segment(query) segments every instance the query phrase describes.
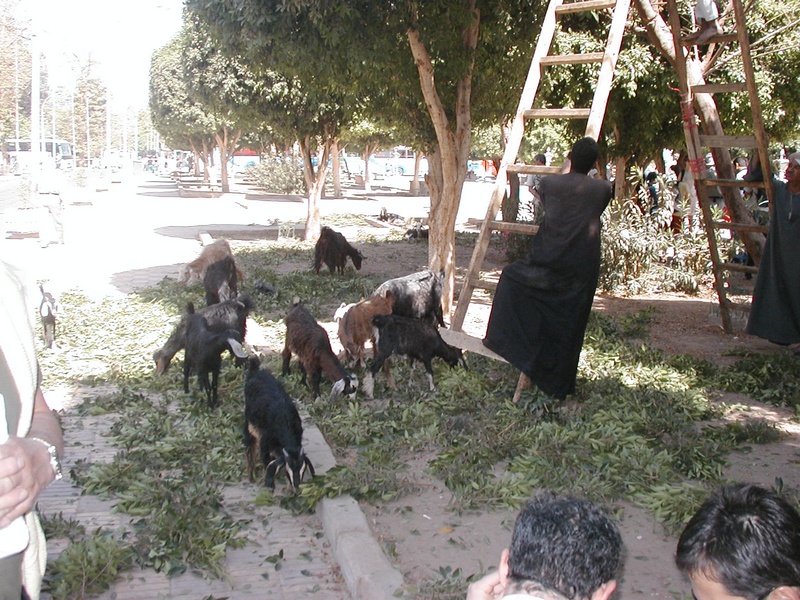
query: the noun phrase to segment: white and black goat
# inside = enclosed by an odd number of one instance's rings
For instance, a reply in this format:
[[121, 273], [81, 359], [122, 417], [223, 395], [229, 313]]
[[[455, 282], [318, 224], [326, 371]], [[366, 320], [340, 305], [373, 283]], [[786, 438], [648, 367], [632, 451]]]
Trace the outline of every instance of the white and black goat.
[[[386, 292], [385, 296], [377, 295], [349, 306], [338, 320], [338, 338], [344, 349], [346, 361], [350, 367], [359, 366], [364, 356], [364, 346], [368, 339], [372, 341], [374, 357], [375, 350], [374, 329], [372, 321], [374, 316], [391, 314], [394, 302], [391, 292]], [[336, 315], [333, 320], [337, 320]]]
[[[364, 382], [364, 392], [369, 397], [373, 396], [375, 376], [390, 356], [395, 355], [407, 356], [412, 361], [417, 360], [423, 363], [426, 371], [431, 391], [435, 389], [433, 378], [432, 361], [433, 357], [440, 357], [452, 367], [460, 363], [466, 369], [466, 365], [461, 349], [448, 345], [441, 337], [436, 326], [428, 322], [417, 319], [392, 315], [378, 315], [373, 318], [376, 346], [375, 356]], [[386, 371], [389, 387], [396, 389], [390, 372], [387, 367]]]
[[189, 392], [189, 377], [191, 373], [195, 372], [202, 389], [206, 394], [209, 408], [216, 407], [218, 400], [218, 382], [222, 359], [221, 355], [226, 350], [230, 350], [237, 358], [246, 359], [247, 355], [242, 347], [238, 331], [232, 329], [221, 332], [215, 332], [210, 330], [203, 315], [193, 312], [193, 307], [191, 303], [187, 306], [186, 325], [186, 340], [183, 375], [183, 385], [185, 394]]
[[356, 270], [360, 270], [364, 258], [362, 254], [348, 242], [342, 234], [326, 226], [321, 229], [320, 236], [316, 243], [315, 248], [314, 270], [319, 275], [323, 262], [329, 269], [330, 273], [338, 272], [343, 275], [347, 257], [350, 257]]
[[402, 277], [389, 280], [379, 285], [373, 293], [375, 295], [385, 296], [386, 292], [391, 292], [394, 302], [392, 314], [425, 320], [435, 325], [444, 326], [442, 303], [442, 274], [437, 275], [433, 270], [425, 270]]
[[289, 311], [285, 320], [286, 326], [285, 346], [282, 355], [283, 360], [282, 369], [283, 376], [290, 372], [290, 361], [292, 353], [298, 356], [302, 377], [302, 382], [307, 385], [306, 376], [310, 376], [310, 385], [316, 397], [320, 396], [320, 384], [322, 373], [333, 383], [331, 398], [339, 394], [351, 395], [355, 394], [358, 382], [355, 376], [345, 371], [341, 363], [333, 351], [327, 333], [304, 307], [296, 303]]
[[[244, 342], [246, 334], [246, 322], [248, 316], [255, 306], [251, 298], [243, 294], [236, 298], [212, 305], [197, 311], [197, 314], [202, 316], [211, 332], [219, 333], [229, 330], [235, 330], [239, 335], [238, 339]], [[166, 372], [174, 355], [186, 346], [186, 333], [188, 317], [184, 314], [163, 346], [154, 352], [153, 359], [156, 365], [156, 376]], [[188, 313], [194, 313], [194, 305]]]
[[45, 347], [49, 349], [53, 347], [56, 337], [56, 328], [58, 308], [58, 304], [54, 296], [45, 290], [41, 283], [39, 287], [42, 296], [39, 311], [43, 329], [43, 338]]
[[258, 357], [250, 357], [246, 368], [245, 399], [245, 420], [243, 432], [243, 439], [246, 455], [248, 480], [253, 482], [256, 465], [256, 452], [266, 467], [265, 486], [274, 489], [276, 476], [284, 467], [294, 492], [297, 492], [307, 468], [313, 478], [315, 474], [314, 467], [304, 451], [302, 445], [303, 428], [300, 416], [294, 403], [281, 384], [269, 371], [260, 369], [260, 361]]
[[231, 256], [227, 256], [209, 265], [203, 278], [203, 284], [205, 292], [206, 306], [210, 306], [236, 297], [238, 293], [238, 272], [234, 260]]

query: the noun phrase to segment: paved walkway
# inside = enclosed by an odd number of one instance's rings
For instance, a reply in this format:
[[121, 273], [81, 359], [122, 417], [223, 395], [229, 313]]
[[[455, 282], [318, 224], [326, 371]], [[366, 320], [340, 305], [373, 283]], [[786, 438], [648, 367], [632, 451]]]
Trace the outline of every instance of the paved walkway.
[[[51, 206], [63, 223], [63, 244], [41, 245], [60, 236], [45, 208], [5, 210], [1, 230], [18, 232], [13, 238], [0, 241], [0, 254], [25, 267], [34, 280], [46, 280], [48, 289], [57, 294], [76, 288], [95, 298], [124, 294], [156, 283], [166, 276], [175, 276], [180, 265], [193, 259], [199, 251], [198, 235], [206, 231], [214, 237], [250, 238], [271, 235], [264, 224], [274, 223], [274, 219], [305, 221], [305, 202], [294, 197], [272, 202], [243, 190], [215, 199], [189, 199], [177, 197], [177, 188], [167, 178], [131, 179], [131, 183], [94, 182], [87, 188], [62, 189], [63, 207]], [[390, 567], [376, 542], [370, 537], [367, 523], [357, 504], [348, 497], [323, 502], [316, 515], [295, 516], [276, 507], [254, 507], [251, 502], [259, 487], [245, 484], [225, 491], [235, 516], [253, 519], [249, 535], [253, 543], [227, 554], [227, 580], [212, 580], [190, 573], [168, 578], [150, 570], [128, 572], [100, 598], [128, 599], [228, 597], [246, 598], [342, 600], [346, 598], [389, 599], [402, 584], [402, 577]], [[67, 448], [64, 463], [66, 473], [79, 459], [110, 460], [115, 452], [105, 435], [110, 424], [106, 417], [78, 416], [68, 410], [89, 390], [47, 390], [50, 405], [62, 411]], [[77, 487], [64, 480], [52, 484], [39, 500], [42, 513], [78, 520], [90, 531], [98, 527], [121, 531], [129, 518], [113, 511], [113, 503], [90, 496], [81, 496]], [[322, 215], [341, 212], [375, 215], [380, 213], [381, 199], [361, 199], [345, 201], [323, 200]], [[306, 429], [306, 448], [320, 473], [334, 465], [333, 457], [318, 430], [312, 426]], [[405, 198], [389, 207], [390, 212], [419, 216], [427, 212], [427, 198]], [[58, 539], [49, 545], [51, 560], [63, 550], [67, 543]], [[265, 558], [284, 553], [279, 571]]]

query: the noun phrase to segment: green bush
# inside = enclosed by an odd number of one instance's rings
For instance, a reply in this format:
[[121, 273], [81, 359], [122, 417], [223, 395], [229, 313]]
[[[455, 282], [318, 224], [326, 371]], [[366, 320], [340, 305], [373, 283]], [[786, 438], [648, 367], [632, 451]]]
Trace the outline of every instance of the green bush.
[[260, 164], [250, 169], [250, 174], [255, 180], [258, 186], [268, 192], [280, 194], [301, 194], [305, 192], [305, 185], [302, 165], [293, 157], [275, 157], [262, 160]]

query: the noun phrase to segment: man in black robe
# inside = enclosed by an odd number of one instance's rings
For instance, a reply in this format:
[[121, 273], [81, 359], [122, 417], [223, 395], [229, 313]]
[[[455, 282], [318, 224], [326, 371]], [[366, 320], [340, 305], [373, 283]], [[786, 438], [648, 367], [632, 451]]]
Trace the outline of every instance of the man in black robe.
[[567, 174], [546, 177], [539, 183], [544, 209], [544, 219], [526, 258], [510, 264], [502, 272], [495, 295], [483, 345], [501, 356], [529, 377], [533, 383], [548, 395], [560, 399], [574, 393], [579, 359], [600, 269], [601, 215], [612, 197], [612, 188], [609, 182], [587, 176], [599, 157], [596, 140], [587, 137], [576, 142], [571, 153], [571, 171]]
[[788, 156], [789, 163], [786, 172], [786, 182], [774, 180], [774, 200], [770, 218], [770, 226], [767, 241], [761, 261], [753, 294], [753, 299], [746, 331], [775, 343], [789, 346], [796, 354], [800, 354], [800, 151]]

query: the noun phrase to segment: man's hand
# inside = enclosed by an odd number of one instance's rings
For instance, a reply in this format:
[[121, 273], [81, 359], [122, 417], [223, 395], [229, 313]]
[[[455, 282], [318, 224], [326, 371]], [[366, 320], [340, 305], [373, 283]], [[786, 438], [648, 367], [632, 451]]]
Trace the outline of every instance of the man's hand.
[[56, 477], [50, 462], [50, 455], [46, 446], [39, 441], [15, 437], [10, 437], [6, 442], [0, 445], [0, 528], [8, 526], [14, 519], [27, 513], [32, 509], [41, 491]]

